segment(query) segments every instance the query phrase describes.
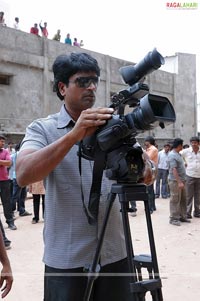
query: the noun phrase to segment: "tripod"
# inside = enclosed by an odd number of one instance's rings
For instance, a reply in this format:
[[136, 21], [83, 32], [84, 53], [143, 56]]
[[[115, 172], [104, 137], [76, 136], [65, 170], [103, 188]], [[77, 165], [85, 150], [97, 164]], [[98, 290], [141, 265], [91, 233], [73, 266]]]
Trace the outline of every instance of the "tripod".
[[[98, 276], [100, 254], [107, 224], [113, 203], [117, 195], [119, 196], [119, 200], [121, 207], [122, 218], [128, 262], [130, 277], [130, 290], [133, 295], [133, 301], [146, 301], [146, 292], [150, 292], [153, 301], [163, 301], [161, 288], [162, 286], [158, 267], [156, 251], [152, 225], [148, 199], [147, 186], [143, 184], [122, 184], [118, 183], [116, 184], [112, 184], [111, 191], [108, 196], [108, 204], [103, 223], [99, 239], [93, 261], [88, 271], [88, 278], [87, 285], [84, 297], [84, 301], [89, 301], [94, 281]], [[141, 199], [144, 203], [148, 234], [151, 255], [141, 255], [135, 256], [132, 243], [131, 234], [128, 216], [129, 202], [133, 200], [137, 201]], [[141, 268], [146, 268], [149, 274], [149, 279], [143, 281], [141, 270]]]

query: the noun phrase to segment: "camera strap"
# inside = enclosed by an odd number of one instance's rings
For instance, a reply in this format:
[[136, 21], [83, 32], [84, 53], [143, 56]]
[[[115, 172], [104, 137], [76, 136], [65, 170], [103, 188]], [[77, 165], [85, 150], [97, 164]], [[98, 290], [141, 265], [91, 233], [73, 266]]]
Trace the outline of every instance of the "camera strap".
[[101, 193], [101, 187], [103, 172], [105, 164], [106, 153], [104, 152], [97, 146], [95, 150], [94, 160], [93, 173], [93, 177], [89, 200], [88, 209], [91, 214], [93, 218], [88, 219], [89, 224], [96, 224], [97, 222], [99, 208], [99, 204]]
[[[93, 225], [97, 223], [98, 212], [99, 208], [99, 203], [101, 192], [101, 185], [104, 167], [105, 161], [106, 153], [101, 150], [100, 149], [98, 145], [96, 145], [95, 149], [94, 160], [93, 173], [92, 182], [89, 199], [88, 208], [87, 207], [85, 203], [83, 190], [82, 181], [81, 184], [81, 192], [83, 207], [85, 213], [89, 224]], [[82, 173], [81, 162], [81, 158], [80, 151], [79, 152], [79, 168], [80, 176]], [[81, 148], [81, 142], [78, 147]]]

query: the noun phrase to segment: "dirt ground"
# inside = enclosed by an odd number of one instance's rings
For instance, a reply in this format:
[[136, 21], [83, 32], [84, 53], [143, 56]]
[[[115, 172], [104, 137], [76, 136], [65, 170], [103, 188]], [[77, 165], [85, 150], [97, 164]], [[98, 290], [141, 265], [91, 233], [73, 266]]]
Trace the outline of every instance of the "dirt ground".
[[[192, 219], [191, 224], [182, 223], [181, 227], [170, 225], [168, 221], [169, 211], [169, 199], [156, 199], [157, 211], [151, 215], [154, 233], [159, 269], [163, 287], [162, 290], [164, 301], [195, 301], [200, 300], [200, 219], [196, 218]], [[43, 225], [42, 221], [37, 224], [31, 224], [32, 216], [22, 217], [17, 217], [15, 224], [19, 228], [15, 231], [9, 230], [6, 226], [2, 210], [2, 206], [0, 206], [1, 218], [5, 228], [7, 237], [12, 241], [12, 248], [7, 251], [10, 259], [13, 271], [14, 279], [12, 290], [4, 300], [9, 301], [43, 301], [43, 265], [42, 261], [43, 247], [42, 235]], [[149, 242], [147, 234], [147, 229], [143, 206], [143, 202], [137, 202], [138, 210], [136, 217], [130, 217], [134, 254], [149, 254]], [[32, 199], [26, 200], [26, 209], [32, 213]], [[151, 297], [147, 295], [145, 300], [150, 301]]]

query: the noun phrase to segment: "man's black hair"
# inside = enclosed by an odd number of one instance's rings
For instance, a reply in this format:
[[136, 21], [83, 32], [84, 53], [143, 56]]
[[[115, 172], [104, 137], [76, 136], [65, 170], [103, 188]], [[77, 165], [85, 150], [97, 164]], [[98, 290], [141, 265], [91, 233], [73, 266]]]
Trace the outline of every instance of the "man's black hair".
[[53, 90], [56, 92], [58, 97], [62, 100], [65, 98], [60, 94], [58, 86], [58, 82], [62, 82], [68, 85], [69, 81], [69, 78], [73, 75], [79, 72], [95, 72], [97, 76], [100, 76], [100, 69], [98, 65], [98, 62], [93, 57], [86, 53], [72, 53], [69, 55], [59, 55], [55, 60], [52, 67], [54, 75], [54, 86]]
[[149, 142], [150, 144], [155, 146], [155, 139], [151, 136], [147, 136], [145, 139], [145, 141]]
[[199, 137], [198, 136], [194, 136], [190, 138], [190, 142], [194, 141], [199, 142]]
[[6, 140], [5, 136], [1, 134], [0, 135], [0, 139], [5, 140]]
[[173, 142], [172, 148], [176, 148], [180, 145], [183, 145], [183, 140], [180, 138], [175, 138]]

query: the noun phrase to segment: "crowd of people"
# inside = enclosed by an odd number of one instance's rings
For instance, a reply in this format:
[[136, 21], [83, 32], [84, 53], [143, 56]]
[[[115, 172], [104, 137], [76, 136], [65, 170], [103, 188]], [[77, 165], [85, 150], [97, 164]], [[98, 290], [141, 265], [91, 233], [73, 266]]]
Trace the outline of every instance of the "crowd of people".
[[[7, 224], [10, 230], [17, 230], [17, 226], [15, 225], [16, 213], [21, 217], [33, 215], [25, 209], [25, 202], [27, 198], [27, 191], [31, 192], [33, 196], [33, 208], [34, 216], [32, 220], [33, 224], [38, 222], [39, 220], [40, 194], [42, 198], [42, 206], [44, 212], [44, 202], [45, 190], [43, 184], [43, 182], [39, 183], [34, 183], [29, 187], [19, 187], [16, 176], [16, 162], [18, 155], [20, 147], [20, 143], [17, 143], [14, 148], [12, 142], [8, 142], [6, 149], [5, 147], [6, 139], [4, 135], [0, 134], [0, 195], [3, 209], [3, 213]], [[11, 248], [11, 241], [7, 237], [0, 218], [0, 230], [3, 237], [4, 245], [7, 250]], [[40, 189], [31, 188], [40, 185]]]
[[[174, 139], [171, 151], [167, 151], [168, 155], [168, 173], [169, 171], [168, 180], [169, 190], [167, 190], [167, 196], [170, 196], [170, 224], [177, 226], [180, 226], [182, 222], [187, 223], [191, 222], [192, 217], [200, 218], [200, 158], [199, 137], [195, 136], [190, 138], [190, 145], [184, 146], [182, 139], [178, 138]], [[164, 185], [163, 192], [166, 186], [165, 183], [165, 173], [164, 175]]]
[[[6, 149], [5, 146], [6, 139], [4, 135], [0, 134], [0, 197], [3, 209], [3, 213], [7, 224], [10, 230], [17, 230], [15, 223], [15, 215], [17, 211], [20, 217], [32, 215], [32, 214], [25, 210], [25, 202], [27, 195], [27, 188], [29, 187], [23, 186], [24, 187], [19, 186], [17, 181], [16, 174], [16, 162], [18, 155], [20, 147], [20, 143], [16, 144], [15, 149], [13, 147], [13, 143], [9, 141]], [[1, 280], [0, 285], [2, 293], [2, 298], [4, 298], [9, 292], [12, 286], [13, 280], [12, 272], [9, 259], [5, 250], [9, 250], [11, 247], [11, 241], [7, 237], [4, 227], [0, 217], [0, 260], [3, 266], [0, 275]], [[39, 181], [41, 182], [31, 184], [30, 191], [33, 196], [33, 208], [34, 216], [32, 220], [33, 225], [39, 221], [40, 195], [42, 198], [42, 209], [43, 213], [42, 215], [44, 218], [44, 206], [45, 190], [43, 185], [43, 181]]]
[[[35, 35], [40, 36], [47, 38], [49, 37], [49, 33], [47, 27], [47, 22], [44, 22], [42, 25], [42, 21], [40, 21], [38, 26], [38, 23], [33, 23], [35, 24], [31, 27], [29, 32]], [[70, 34], [69, 32], [66, 36], [65, 40], [64, 38], [64, 43], [67, 44], [78, 47], [83, 47], [84, 45], [83, 40], [80, 40], [80, 43], [76, 37], [72, 40], [70, 36]], [[53, 40], [61, 42], [61, 31], [59, 28], [56, 33], [54, 35], [52, 39]], [[20, 30], [19, 17], [15, 17], [13, 25], [14, 30], [15, 29]], [[5, 22], [4, 11], [0, 12], [0, 25], [3, 26], [7, 26]]]
[[[192, 217], [200, 218], [200, 150], [199, 137], [197, 136], [191, 137], [190, 144], [183, 144], [183, 140], [179, 138], [175, 138], [173, 142], [164, 144], [163, 149], [158, 150], [154, 137], [149, 136], [145, 138], [144, 152], [145, 150], [149, 157], [155, 164], [157, 171], [157, 175], [153, 184], [148, 186], [149, 206], [151, 214], [156, 210], [155, 200], [158, 198], [169, 199], [169, 223], [173, 225], [180, 226], [182, 222], [187, 223], [191, 222]], [[136, 203], [131, 204], [130, 216], [136, 216], [137, 209]]]
[[[64, 43], [70, 45], [78, 47], [82, 47], [84, 46], [83, 41], [84, 40], [80, 40], [80, 42], [78, 42], [77, 38], [74, 38], [73, 43], [71, 37], [70, 38], [70, 33], [68, 33], [65, 38]], [[48, 38], [47, 22], [44, 22], [44, 25], [42, 26], [40, 21], [39, 26], [41, 31], [41, 35], [44, 37]], [[38, 25], [36, 22], [32, 28], [31, 26], [30, 33], [40, 36], [39, 35], [39, 30]], [[53, 37], [52, 40], [59, 41], [60, 43], [61, 39], [61, 31], [59, 28]]]

